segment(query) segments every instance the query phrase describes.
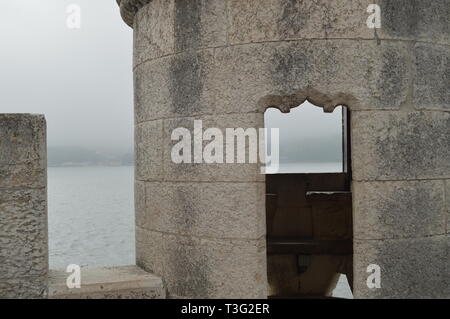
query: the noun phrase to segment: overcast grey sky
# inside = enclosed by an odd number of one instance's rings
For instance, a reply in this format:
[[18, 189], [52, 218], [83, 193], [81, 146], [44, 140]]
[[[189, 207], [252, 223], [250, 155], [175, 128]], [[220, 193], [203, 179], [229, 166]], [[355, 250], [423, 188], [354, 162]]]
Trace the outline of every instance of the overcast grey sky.
[[[49, 146], [81, 146], [98, 149], [110, 148], [127, 151], [132, 149], [133, 127], [132, 38], [132, 30], [121, 20], [116, 0], [0, 0], [0, 38], [1, 42], [0, 59], [0, 113], [44, 113], [47, 119]], [[276, 110], [268, 110], [268, 126], [281, 128], [281, 157], [303, 155], [296, 159], [308, 161], [317, 148], [324, 147], [328, 155], [324, 159], [332, 160], [340, 149], [340, 111], [335, 111], [332, 115], [323, 113], [321, 109], [310, 106], [297, 108], [288, 116]], [[66, 7], [73, 2], [81, 7], [81, 29], [69, 29], [66, 24], [67, 16]]]
[[[47, 120], [49, 146], [72, 145], [92, 147], [123, 148], [131, 149], [133, 114], [132, 73], [132, 30], [122, 22], [116, 2], [111, 0], [0, 0], [0, 38], [1, 42], [0, 57], [0, 113], [44, 113]], [[81, 6], [81, 29], [69, 29], [66, 25], [67, 16], [66, 7], [74, 2]]]

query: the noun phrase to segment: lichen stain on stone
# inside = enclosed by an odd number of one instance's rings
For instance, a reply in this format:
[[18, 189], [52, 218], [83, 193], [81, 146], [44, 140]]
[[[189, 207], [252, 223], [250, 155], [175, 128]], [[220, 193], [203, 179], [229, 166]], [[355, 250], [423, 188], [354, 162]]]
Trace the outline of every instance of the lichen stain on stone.
[[188, 194], [182, 188], [178, 188], [174, 193], [174, 195], [180, 206], [183, 213], [180, 217], [181, 220], [176, 220], [176, 224], [181, 228], [183, 232], [189, 231], [190, 230], [197, 225], [198, 221], [197, 222], [197, 217], [198, 217], [196, 213], [198, 210], [196, 206], [197, 199], [192, 197], [196, 195], [193, 192]]
[[[443, 122], [432, 130], [429, 130], [430, 122], [426, 118], [423, 112], [415, 112], [407, 115], [405, 119], [398, 121], [390, 120], [385, 124], [388, 128], [388, 134], [376, 138], [376, 154], [381, 157], [391, 158], [389, 162], [382, 158], [376, 159], [380, 166], [380, 170], [384, 172], [383, 176], [398, 175], [396, 174], [409, 175], [422, 170], [426, 171], [435, 166], [434, 161], [435, 161], [434, 152], [427, 152], [426, 149], [431, 149], [445, 151], [448, 147], [448, 127], [450, 127], [450, 119], [447, 119], [446, 124]], [[447, 129], [444, 128], [447, 124]]]
[[203, 88], [203, 77], [198, 56], [194, 53], [189, 53], [187, 54], [183, 54], [175, 57], [173, 62], [170, 66], [169, 90], [172, 101], [172, 111], [179, 115], [188, 115], [199, 111], [200, 107], [200, 100]]
[[277, 51], [273, 54], [272, 59], [272, 79], [276, 87], [281, 88], [297, 83], [301, 79], [308, 74], [309, 63], [309, 59], [305, 52], [298, 50], [293, 51], [291, 50], [283, 50], [281, 51]]
[[419, 22], [421, 18], [421, 14], [418, 10], [421, 2], [426, 2], [422, 0], [383, 0], [380, 5], [381, 11], [381, 18], [383, 30], [384, 31], [391, 35], [400, 36], [412, 36], [416, 33]]
[[404, 84], [404, 80], [407, 75], [407, 60], [394, 49], [387, 49], [383, 52], [381, 61], [383, 61], [380, 76], [377, 82], [378, 91], [384, 93], [379, 98], [381, 103], [384, 105], [395, 104], [395, 103], [399, 104], [403, 101], [394, 101], [393, 97], [400, 98], [405, 89]]
[[175, 250], [170, 250], [168, 267], [170, 267], [173, 278], [174, 289], [171, 292], [179, 296], [190, 296], [193, 298], [207, 298], [210, 294], [210, 288], [209, 279], [207, 274], [212, 272], [208, 268], [208, 259], [206, 255], [202, 255], [199, 251], [198, 243], [194, 243], [192, 239], [188, 239], [187, 243], [178, 244], [174, 245]]
[[417, 0], [382, 0], [380, 4], [381, 10], [381, 15], [382, 31], [392, 36], [405, 37], [416, 37], [422, 32], [428, 33], [433, 32], [448, 34], [450, 31], [449, 15], [450, 17], [450, 4], [449, 0], [435, 0], [431, 1]]
[[278, 31], [281, 36], [293, 36], [298, 35], [305, 26], [307, 22], [308, 16], [308, 12], [301, 8], [303, 1], [295, 0], [290, 0], [282, 2], [282, 12], [280, 21], [278, 23]]
[[177, 51], [181, 51], [198, 47], [201, 40], [201, 0], [175, 0], [175, 39], [175, 46]]

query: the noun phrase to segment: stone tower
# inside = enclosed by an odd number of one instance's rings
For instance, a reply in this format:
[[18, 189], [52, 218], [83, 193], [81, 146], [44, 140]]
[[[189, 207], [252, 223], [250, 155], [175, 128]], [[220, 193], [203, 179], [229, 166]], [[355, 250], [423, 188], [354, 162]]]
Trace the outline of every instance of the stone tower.
[[[134, 29], [136, 193], [136, 240], [138, 265], [162, 277], [170, 297], [267, 297], [269, 292], [267, 265], [265, 181], [258, 164], [176, 164], [171, 161], [172, 131], [179, 127], [192, 128], [194, 120], [202, 120], [205, 127], [264, 127], [264, 111], [271, 106], [286, 112], [308, 100], [330, 112], [338, 105], [347, 105], [351, 115], [351, 199], [353, 227], [353, 286], [355, 298], [386, 297], [450, 297], [449, 235], [450, 160], [450, 0], [317, 0], [118, 0], [124, 21]], [[368, 288], [367, 283], [367, 266], [377, 264], [381, 271], [381, 288]], [[366, 22], [379, 7], [379, 27], [372, 28]]]

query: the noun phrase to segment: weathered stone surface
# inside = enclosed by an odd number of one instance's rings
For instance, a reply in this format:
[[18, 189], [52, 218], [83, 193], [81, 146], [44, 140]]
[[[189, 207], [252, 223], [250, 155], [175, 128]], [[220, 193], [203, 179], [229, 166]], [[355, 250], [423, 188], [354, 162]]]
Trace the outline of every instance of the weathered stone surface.
[[26, 277], [7, 279], [0, 279], [0, 299], [39, 299], [47, 297], [47, 285], [42, 284], [47, 282], [47, 277], [46, 276], [42, 277]]
[[230, 29], [229, 33], [230, 43], [239, 44], [252, 42], [279, 41], [293, 39], [328, 38], [364, 38], [368, 39], [375, 38], [373, 29], [366, 28], [367, 15], [366, 10], [369, 3], [374, 3], [368, 0], [360, 1], [341, 1], [333, 0], [309, 1], [295, 0], [291, 1], [269, 0], [258, 1], [258, 5], [251, 1], [231, 0], [229, 5]]
[[47, 231], [47, 206], [46, 149], [46, 130], [44, 117], [40, 115], [20, 114], [1, 114], [0, 119], [0, 259], [0, 298], [42, 298], [46, 296], [47, 288], [48, 256]]
[[[151, 242], [153, 251], [159, 250], [158, 259], [162, 266], [163, 276], [169, 297], [173, 296], [195, 298], [267, 298], [267, 286], [265, 239], [257, 240], [240, 240], [204, 238], [174, 235], [161, 233], [161, 242]], [[145, 254], [149, 251], [137, 251], [139, 265], [147, 270]], [[149, 234], [150, 241], [154, 237], [151, 233], [144, 230], [144, 234]], [[145, 237], [141, 235], [147, 243], [151, 243]]]
[[174, 25], [174, 1], [160, 0], [152, 0], [147, 5], [137, 12], [135, 19], [134, 30], [134, 66], [141, 64], [145, 61], [172, 54], [175, 52]]
[[[417, 108], [424, 109], [435, 109], [450, 110], [450, 46], [439, 46], [419, 43], [415, 45], [414, 51], [415, 53], [416, 75], [414, 83], [414, 102]], [[447, 19], [447, 26], [450, 24]], [[448, 6], [450, 7], [450, 2]]]
[[[189, 1], [165, 1], [165, 2], [145, 0], [118, 0], [124, 21], [137, 29], [140, 23], [144, 24], [147, 29], [159, 29], [153, 24], [145, 24], [146, 20], [142, 15], [151, 14], [155, 22], [164, 23], [163, 18], [177, 22], [181, 26], [188, 23], [188, 27], [183, 33], [186, 38], [196, 39], [215, 32], [222, 31], [226, 25], [225, 19], [228, 15], [229, 34], [231, 44], [267, 41], [279, 41], [302, 38], [375, 38], [374, 30], [367, 27], [366, 22], [370, 15], [367, 11], [369, 4], [379, 4], [381, 11], [381, 28], [376, 30], [376, 37], [382, 39], [392, 39], [415, 40], [443, 43], [449, 44], [450, 34], [450, 27], [448, 23], [448, 17], [450, 13], [450, 0], [436, 0], [429, 2], [418, 0], [378, 0], [374, 1], [366, 0], [355, 1], [349, 0], [326, 0], [314, 1], [294, 0], [290, 1], [274, 0], [259, 0], [256, 4], [251, 1], [230, 0], [228, 11], [224, 1], [193, 0]], [[176, 19], [171, 15], [175, 7], [183, 18]], [[164, 8], [164, 12], [170, 12], [169, 16], [161, 13], [160, 8]], [[223, 37], [224, 33], [218, 33]]]
[[376, 239], [422, 237], [445, 233], [446, 213], [446, 207], [444, 195], [444, 183], [440, 181], [403, 181], [399, 182], [353, 182], [353, 191], [354, 239]]
[[188, 1], [180, 0], [159, 0], [151, 2], [137, 13], [134, 26], [135, 36], [135, 66], [147, 60], [188, 50], [211, 47], [224, 46], [227, 42], [226, 1], [220, 0], [192, 0]]
[[146, 183], [146, 209], [136, 213], [136, 224], [146, 229], [178, 234], [210, 237], [258, 239], [265, 235], [265, 183]]
[[[408, 65], [408, 52], [407, 45], [403, 43], [383, 43], [379, 45], [372, 41], [334, 40], [305, 40], [274, 43], [261, 43], [217, 49], [215, 54], [216, 66], [211, 90], [215, 93], [216, 113], [263, 111], [269, 105], [261, 105], [259, 100], [269, 95], [277, 95], [284, 96], [293, 94], [310, 87], [329, 96], [342, 95], [340, 104], [349, 105], [351, 109], [396, 109], [406, 100], [409, 83], [411, 76]], [[301, 100], [291, 107], [300, 105], [305, 100]]]
[[66, 281], [69, 274], [62, 270], [52, 270], [49, 274], [49, 298], [56, 299], [158, 299], [165, 298], [165, 290], [161, 278], [149, 273], [148, 273], [136, 266], [122, 266], [118, 267], [86, 268], [81, 268], [81, 288], [68, 289]]
[[226, 18], [227, 14], [227, 2], [222, 0], [192, 0], [188, 1], [180, 0], [176, 0], [174, 5], [175, 13], [174, 21], [175, 43], [176, 50], [181, 51], [191, 49], [197, 49], [203, 47], [215, 47], [227, 44], [227, 22]]
[[330, 96], [337, 95], [344, 96], [340, 104], [350, 104], [351, 109], [397, 109], [406, 99], [411, 76], [409, 67], [408, 46], [403, 43], [384, 42], [379, 45], [372, 41], [334, 40], [312, 41], [313, 40], [276, 43], [262, 43], [205, 50], [194, 53], [190, 52], [155, 60], [141, 65], [135, 70], [136, 110], [136, 119], [138, 123], [147, 120], [160, 118], [228, 113], [263, 112], [266, 106], [259, 103], [262, 98], [268, 95], [289, 95], [306, 88], [311, 87]]
[[39, 188], [46, 184], [46, 174], [47, 172], [45, 164], [43, 166], [42, 160], [38, 159], [20, 164], [0, 165], [0, 188]]
[[46, 188], [31, 190], [2, 190], [0, 193], [0, 228], [1, 232], [0, 241], [0, 266], [0, 279], [6, 279], [19, 278], [29, 276], [35, 277], [44, 276], [47, 272], [48, 263], [47, 260], [47, 221]]
[[352, 112], [352, 153], [353, 179], [357, 181], [362, 180], [392, 180], [440, 178], [448, 177], [450, 173], [450, 113], [444, 112], [398, 112], [384, 111], [382, 112]]
[[447, 180], [446, 183], [446, 190], [445, 194], [447, 211], [447, 229], [446, 227], [447, 233], [450, 233], [450, 180]]
[[116, 0], [117, 4], [119, 5], [121, 14], [123, 19], [125, 23], [132, 27], [133, 25], [135, 16], [138, 11], [144, 6], [153, 0]]
[[151, 231], [136, 226], [135, 232], [136, 238], [136, 265], [151, 273], [153, 273], [165, 279], [164, 276], [164, 270], [163, 259], [161, 254], [165, 254], [162, 249], [163, 235], [161, 232]]
[[[212, 116], [192, 117], [170, 119], [164, 120], [164, 181], [231, 181], [246, 182], [255, 181], [264, 181], [265, 177], [261, 172], [261, 166], [257, 163], [249, 163], [248, 158], [248, 152], [246, 155], [246, 163], [236, 163], [226, 163], [226, 158], [227, 150], [225, 146], [226, 138], [225, 139], [226, 128], [241, 128], [245, 129], [252, 128], [258, 129], [264, 127], [263, 115], [258, 113], [249, 113], [245, 114], [233, 114]], [[193, 131], [194, 125], [194, 120], [201, 120], [204, 131], [209, 128], [219, 128], [223, 134], [223, 143], [224, 147], [223, 152], [224, 163], [193, 163], [194, 159], [194, 151], [192, 151], [191, 158], [191, 163], [181, 163], [177, 164], [172, 161], [171, 154], [173, 146], [178, 143], [178, 140], [172, 142], [171, 137], [173, 131], [178, 128], [186, 128], [190, 130], [192, 141], [194, 137]], [[246, 152], [249, 151], [248, 147], [249, 143], [246, 138]], [[235, 156], [237, 152], [237, 142], [235, 142]], [[205, 146], [211, 141], [204, 141], [203, 146]]]
[[274, 41], [296, 38], [318, 38], [325, 37], [324, 23], [326, 19], [324, 10], [317, 10], [321, 6], [315, 3], [313, 4], [302, 1], [261, 0], [257, 5], [251, 1], [231, 0], [229, 5], [230, 11], [229, 15], [230, 25], [229, 37], [232, 44], [237, 44], [253, 42]]
[[424, 1], [418, 0], [379, 0], [373, 2], [379, 4], [381, 9], [381, 28], [377, 30], [378, 36], [383, 39], [398, 39], [419, 40], [429, 42], [450, 43], [450, 25], [448, 21], [450, 14], [450, 0], [444, 0]]
[[135, 211], [136, 217], [140, 215], [141, 215], [145, 214], [146, 206], [146, 192], [145, 187], [146, 189], [146, 183], [141, 181], [135, 180], [134, 189], [134, 195]]
[[21, 114], [0, 114], [0, 165], [16, 165], [31, 162], [37, 160], [41, 160], [42, 165], [46, 164], [46, 140], [45, 119], [43, 115]]
[[0, 114], [0, 188], [41, 188], [46, 185], [46, 140], [45, 119], [42, 115], [22, 114]]
[[[418, 239], [376, 240], [354, 241], [354, 298], [448, 298], [449, 286], [448, 254], [449, 240], [448, 236], [437, 236]], [[366, 270], [370, 264], [380, 265], [381, 271], [381, 289], [369, 289], [366, 282], [369, 275]]]
[[136, 68], [134, 75], [135, 79], [135, 95], [136, 123], [156, 119], [185, 116], [191, 116], [205, 114], [212, 114], [214, 107], [214, 97], [211, 90], [209, 77], [214, 67], [212, 56], [212, 50], [205, 50], [196, 53], [194, 52], [183, 53], [151, 61], [143, 64]]
[[163, 120], [156, 120], [139, 124], [135, 126], [135, 172], [137, 180], [157, 180], [161, 178], [163, 165], [162, 161], [163, 157]]

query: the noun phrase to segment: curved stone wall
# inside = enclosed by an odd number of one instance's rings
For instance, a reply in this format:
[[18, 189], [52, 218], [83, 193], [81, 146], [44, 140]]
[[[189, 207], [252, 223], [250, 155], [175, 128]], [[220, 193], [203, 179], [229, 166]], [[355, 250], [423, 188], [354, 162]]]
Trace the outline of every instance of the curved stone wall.
[[[124, 20], [134, 27], [134, 59], [135, 91], [137, 264], [163, 277], [170, 297], [265, 297], [267, 293], [265, 242], [264, 179], [257, 164], [173, 164], [170, 157], [172, 129], [179, 127], [192, 127], [194, 119], [202, 119], [204, 127], [264, 127], [263, 113], [268, 106], [275, 106], [286, 112], [308, 99], [330, 111], [338, 104], [347, 105], [352, 112], [352, 139], [354, 242], [354, 284], [356, 297], [428, 297], [449, 296], [448, 237], [448, 190], [450, 175], [450, 24], [450, 0], [438, 0], [430, 3], [418, 0], [309, 1], [305, 0], [151, 0], [119, 0]], [[382, 289], [369, 289], [366, 285], [368, 264], [379, 264], [382, 272]], [[377, 3], [381, 9], [381, 29], [369, 29], [366, 24], [368, 5]]]

